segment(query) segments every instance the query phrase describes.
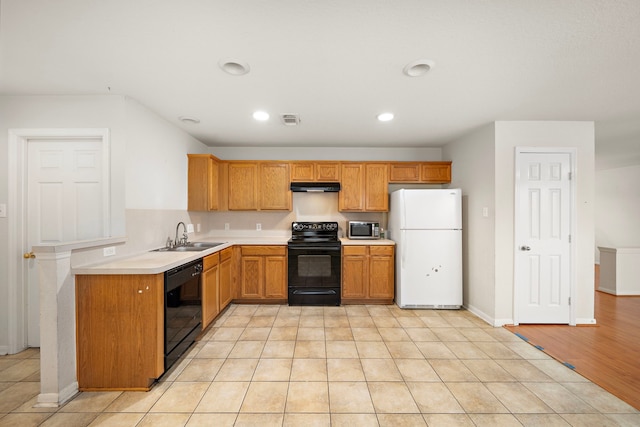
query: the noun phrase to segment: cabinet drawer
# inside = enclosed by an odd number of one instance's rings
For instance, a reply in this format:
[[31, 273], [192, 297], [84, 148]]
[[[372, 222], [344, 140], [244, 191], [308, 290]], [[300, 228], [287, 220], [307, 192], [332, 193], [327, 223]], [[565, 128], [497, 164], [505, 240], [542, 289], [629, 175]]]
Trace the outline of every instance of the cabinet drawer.
[[371, 256], [378, 255], [393, 255], [394, 251], [394, 247], [390, 245], [380, 246], [373, 245], [369, 247], [370, 253]]
[[225, 249], [219, 252], [221, 262], [231, 258], [233, 251], [231, 247], [227, 248], [225, 248]]
[[286, 246], [241, 246], [241, 252], [242, 256], [286, 256]]
[[205, 257], [203, 260], [203, 270], [205, 271], [218, 264], [219, 262], [219, 253], [215, 253]]
[[366, 255], [367, 253], [367, 246], [361, 245], [357, 245], [352, 246], [343, 246], [343, 254], [346, 255]]

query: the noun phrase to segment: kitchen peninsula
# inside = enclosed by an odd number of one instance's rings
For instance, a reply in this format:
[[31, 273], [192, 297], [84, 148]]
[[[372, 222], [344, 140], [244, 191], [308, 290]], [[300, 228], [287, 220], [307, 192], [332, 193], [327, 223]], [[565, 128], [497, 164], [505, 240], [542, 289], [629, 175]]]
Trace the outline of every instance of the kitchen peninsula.
[[[73, 268], [76, 279], [76, 305], [78, 381], [80, 391], [117, 390], [149, 390], [157, 379], [168, 369], [166, 358], [166, 341], [172, 330], [166, 328], [167, 314], [166, 300], [171, 298], [165, 294], [166, 272], [199, 260], [204, 264], [199, 287], [192, 288], [193, 301], [198, 301], [197, 314], [201, 333], [230, 302], [271, 303], [286, 303], [287, 282], [286, 271], [286, 237], [264, 237], [233, 239], [219, 239], [211, 237], [206, 240], [227, 240], [227, 242], [199, 251], [150, 251], [109, 262]], [[370, 248], [384, 248], [386, 261], [387, 270], [382, 276], [387, 277], [385, 302], [393, 302], [393, 242], [389, 240], [362, 241], [342, 238], [345, 248], [356, 247], [357, 259], [352, 255], [347, 265], [349, 283], [356, 283], [355, 287], [343, 286], [344, 303], [379, 303], [368, 290], [369, 268], [373, 268], [371, 278], [380, 276], [379, 271], [370, 266], [368, 256], [360, 256], [363, 249], [367, 254]], [[256, 283], [273, 291], [257, 295], [243, 296], [243, 283]], [[256, 250], [269, 259], [268, 265], [260, 264]], [[272, 290], [277, 288], [282, 288], [280, 293]], [[279, 255], [271, 254], [275, 249]], [[280, 267], [269, 270], [274, 265]]]

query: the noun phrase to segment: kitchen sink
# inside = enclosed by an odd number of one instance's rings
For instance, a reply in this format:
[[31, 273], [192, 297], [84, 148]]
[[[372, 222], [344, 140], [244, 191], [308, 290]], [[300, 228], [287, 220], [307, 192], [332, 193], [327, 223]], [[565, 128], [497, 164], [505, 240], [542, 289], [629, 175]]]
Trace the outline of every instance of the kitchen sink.
[[164, 247], [152, 250], [151, 252], [196, 252], [201, 251], [220, 245], [224, 244], [224, 242], [191, 242], [184, 246], [168, 247]]

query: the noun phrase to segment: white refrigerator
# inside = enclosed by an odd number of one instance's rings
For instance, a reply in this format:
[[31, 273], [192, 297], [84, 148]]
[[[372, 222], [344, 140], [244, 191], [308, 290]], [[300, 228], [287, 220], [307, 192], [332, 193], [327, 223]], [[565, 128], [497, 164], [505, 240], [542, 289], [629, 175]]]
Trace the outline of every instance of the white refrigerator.
[[402, 189], [391, 193], [388, 225], [389, 237], [396, 242], [396, 285], [395, 296], [396, 304], [402, 308], [424, 308], [457, 309], [462, 305], [462, 238], [461, 189]]

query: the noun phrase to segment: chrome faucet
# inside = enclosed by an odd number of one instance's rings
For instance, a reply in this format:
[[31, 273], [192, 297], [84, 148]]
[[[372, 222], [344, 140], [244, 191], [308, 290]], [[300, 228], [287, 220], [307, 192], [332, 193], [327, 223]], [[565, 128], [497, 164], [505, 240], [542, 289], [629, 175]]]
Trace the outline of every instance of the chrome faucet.
[[[183, 222], [179, 222], [177, 225], [176, 229], [175, 242], [175, 246], [187, 245], [188, 241], [188, 236], [186, 226]], [[182, 224], [184, 232], [183, 231], [183, 236], [180, 240], [178, 237], [179, 228], [181, 224]]]

